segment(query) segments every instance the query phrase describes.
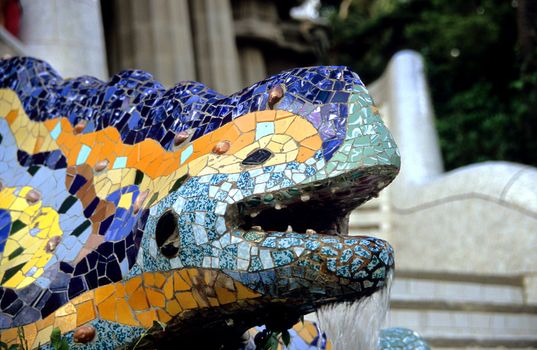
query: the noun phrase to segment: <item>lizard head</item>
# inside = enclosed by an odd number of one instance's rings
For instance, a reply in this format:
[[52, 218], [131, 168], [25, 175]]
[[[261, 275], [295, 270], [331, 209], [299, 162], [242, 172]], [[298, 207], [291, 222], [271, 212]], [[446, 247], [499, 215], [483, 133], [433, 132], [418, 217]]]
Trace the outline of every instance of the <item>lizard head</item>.
[[[181, 105], [182, 113], [200, 114], [195, 121], [185, 122], [181, 131], [185, 141], [177, 147], [187, 172], [177, 189], [151, 208], [140, 257], [140, 265], [172, 269], [191, 267], [218, 269], [262, 296], [258, 307], [265, 303], [273, 311], [275, 304], [299, 314], [311, 312], [323, 304], [361, 298], [384, 286], [386, 277], [393, 264], [392, 248], [380, 239], [348, 236], [348, 219], [351, 210], [374, 196], [395, 178], [399, 168], [399, 155], [395, 144], [358, 76], [345, 67], [315, 67], [290, 70], [261, 82], [226, 98], [207, 90], [196, 92], [197, 98]], [[207, 106], [207, 114], [215, 110], [218, 117], [204, 118], [202, 109]], [[181, 86], [179, 95], [198, 86]]]

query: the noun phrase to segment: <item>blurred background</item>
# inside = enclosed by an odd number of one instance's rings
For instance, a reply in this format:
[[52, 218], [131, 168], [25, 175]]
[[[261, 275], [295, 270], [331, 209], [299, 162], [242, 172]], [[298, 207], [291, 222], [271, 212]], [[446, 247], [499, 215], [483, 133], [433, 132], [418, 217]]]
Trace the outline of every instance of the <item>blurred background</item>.
[[197, 80], [226, 95], [287, 68], [320, 64], [347, 65], [360, 74], [373, 95], [402, 152], [403, 165], [399, 179], [379, 197], [351, 215], [352, 232], [385, 237], [395, 246], [398, 268], [392, 292], [391, 325], [408, 327], [423, 333], [435, 349], [490, 348], [537, 348], [537, 170], [537, 52], [537, 0], [104, 0], [0, 0], [0, 55], [31, 55], [48, 61], [65, 77], [92, 75], [105, 80], [122, 69], [144, 69], [168, 87], [182, 80]]

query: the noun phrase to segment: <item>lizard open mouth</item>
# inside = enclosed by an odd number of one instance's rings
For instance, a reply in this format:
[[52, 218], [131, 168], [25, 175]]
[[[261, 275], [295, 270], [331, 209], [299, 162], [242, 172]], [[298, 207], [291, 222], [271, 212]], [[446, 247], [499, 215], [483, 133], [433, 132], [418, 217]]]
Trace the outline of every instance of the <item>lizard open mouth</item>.
[[230, 206], [226, 214], [226, 222], [230, 227], [246, 231], [281, 232], [290, 232], [312, 234], [316, 233], [324, 235], [348, 235], [349, 212], [374, 196], [391, 181], [393, 169], [387, 169], [382, 166], [359, 170], [332, 178], [261, 195], [254, 195], [246, 198]]

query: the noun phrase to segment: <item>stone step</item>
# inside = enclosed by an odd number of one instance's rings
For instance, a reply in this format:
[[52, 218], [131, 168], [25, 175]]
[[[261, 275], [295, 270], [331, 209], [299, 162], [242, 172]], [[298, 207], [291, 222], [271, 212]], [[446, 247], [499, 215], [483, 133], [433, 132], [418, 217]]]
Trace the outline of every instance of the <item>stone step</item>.
[[506, 350], [534, 350], [535, 348], [536, 347], [526, 346], [528, 347], [524, 346], [519, 347], [515, 346], [496, 346], [488, 347], [473, 345], [463, 345], [460, 347], [450, 347], [434, 346], [434, 350], [499, 350], [497, 349]]
[[469, 281], [471, 280], [435, 279], [415, 278], [402, 276], [397, 272], [392, 284], [391, 295], [392, 301], [423, 302], [429, 303], [434, 302], [442, 303], [446, 305], [453, 303], [466, 303], [504, 305], [524, 305], [524, 298], [522, 284], [513, 279], [499, 280], [495, 281], [491, 279]]
[[374, 206], [369, 206], [367, 207], [361, 207], [351, 213], [349, 221], [349, 230], [351, 235], [364, 235], [368, 236], [379, 237], [382, 229], [383, 215], [379, 208]]
[[434, 349], [491, 349], [495, 348], [508, 349], [537, 349], [537, 305], [525, 305], [522, 279], [518, 277], [492, 276], [482, 276], [401, 271], [397, 271], [392, 285], [391, 309], [388, 319], [388, 326], [410, 328], [420, 333]]
[[380, 238], [385, 238], [389, 228], [387, 215], [388, 215], [387, 209], [388, 211], [386, 191], [383, 191], [378, 198], [374, 198], [364, 203], [358, 208], [351, 212], [349, 220], [349, 231], [350, 235], [359, 235], [372, 236]]
[[515, 349], [519, 350], [524, 349], [536, 349], [537, 345], [537, 337], [497, 337], [493, 338], [479, 339], [468, 337], [455, 337], [453, 336], [449, 338], [430, 338], [426, 337], [428, 344], [435, 350], [445, 350], [449, 349], [453, 350], [470, 349], [480, 350], [495, 349]]
[[536, 348], [532, 347], [508, 347], [504, 346], [496, 347], [488, 347], [468, 346], [464, 346], [456, 348], [448, 347], [449, 348], [435, 346], [433, 350], [500, 350], [498, 349], [505, 350], [533, 350]]
[[473, 311], [455, 310], [402, 310], [392, 308], [388, 318], [390, 327], [401, 326], [415, 330], [424, 336], [429, 337], [452, 338], [452, 337], [475, 338], [486, 338], [486, 339], [498, 337], [502, 338], [521, 337], [534, 337], [537, 342], [537, 314], [518, 312], [519, 313], [503, 312]]

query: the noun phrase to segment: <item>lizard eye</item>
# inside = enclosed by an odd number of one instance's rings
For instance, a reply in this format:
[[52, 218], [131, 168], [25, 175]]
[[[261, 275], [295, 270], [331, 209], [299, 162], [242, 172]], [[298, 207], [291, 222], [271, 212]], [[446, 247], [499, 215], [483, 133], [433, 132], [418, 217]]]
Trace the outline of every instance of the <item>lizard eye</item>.
[[283, 85], [277, 85], [272, 88], [269, 91], [268, 101], [268, 105], [270, 109], [273, 109], [274, 105], [279, 102], [282, 98], [285, 92], [283, 87], [281, 86]]
[[273, 154], [270, 150], [264, 149], [257, 149], [249, 154], [242, 162], [243, 165], [258, 165], [262, 164], [268, 160]]

